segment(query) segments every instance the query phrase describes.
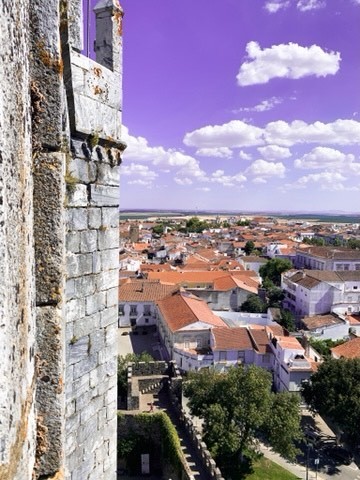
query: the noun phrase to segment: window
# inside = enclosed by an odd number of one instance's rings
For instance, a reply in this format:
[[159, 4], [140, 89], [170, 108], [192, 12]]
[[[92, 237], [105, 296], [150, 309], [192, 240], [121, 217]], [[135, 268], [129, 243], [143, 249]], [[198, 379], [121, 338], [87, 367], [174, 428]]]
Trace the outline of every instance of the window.
[[360, 268], [360, 264], [355, 264], [355, 270], [358, 270], [359, 272]]
[[344, 270], [347, 271], [349, 270], [350, 265], [348, 264], [344, 264]]
[[358, 289], [358, 286], [353, 286], [353, 289], [356, 290]]
[[132, 316], [136, 316], [137, 314], [137, 305], [130, 305], [130, 315]]
[[203, 346], [203, 342], [202, 337], [196, 337], [197, 348], [201, 348]]
[[147, 316], [151, 315], [150, 305], [144, 305], [144, 315]]
[[119, 304], [119, 315], [122, 316], [125, 314], [124, 309], [124, 304]]
[[219, 360], [222, 361], [226, 361], [227, 359], [227, 352], [225, 351], [220, 351], [219, 354]]
[[245, 352], [243, 351], [238, 351], [238, 355], [237, 356], [239, 361], [244, 362], [245, 358]]

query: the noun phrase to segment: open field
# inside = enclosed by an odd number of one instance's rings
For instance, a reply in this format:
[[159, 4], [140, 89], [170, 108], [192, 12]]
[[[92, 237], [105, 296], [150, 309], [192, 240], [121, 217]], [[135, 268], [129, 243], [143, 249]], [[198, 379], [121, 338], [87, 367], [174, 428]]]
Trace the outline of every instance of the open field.
[[360, 223], [360, 214], [337, 214], [305, 213], [300, 213], [298, 212], [293, 214], [280, 212], [233, 212], [195, 211], [154, 211], [139, 210], [135, 211], [120, 211], [120, 220], [143, 219], [155, 220], [159, 218], [182, 218], [187, 219], [193, 216], [197, 216], [203, 218], [213, 218], [217, 216], [221, 217], [223, 219], [229, 218], [231, 216], [249, 218], [260, 216], [275, 218], [286, 221], [305, 221], [313, 223], [329, 223], [333, 224], [348, 223]]

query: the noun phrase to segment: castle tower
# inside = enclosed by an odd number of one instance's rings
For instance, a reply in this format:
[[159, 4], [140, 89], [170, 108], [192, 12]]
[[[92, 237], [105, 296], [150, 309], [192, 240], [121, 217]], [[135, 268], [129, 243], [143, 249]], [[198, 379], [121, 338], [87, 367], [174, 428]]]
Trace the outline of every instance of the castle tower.
[[0, 7], [4, 21], [0, 27], [0, 125], [3, 138], [0, 155], [0, 344], [2, 361], [0, 365], [0, 479], [5, 480], [26, 480], [43, 477], [50, 478], [116, 480], [116, 376], [117, 334], [119, 164], [125, 146], [121, 139], [121, 86], [122, 10], [115, 0], [102, 0], [95, 6], [96, 24], [96, 61], [82, 55], [83, 41], [82, 0], [33, 0], [4, 1]]

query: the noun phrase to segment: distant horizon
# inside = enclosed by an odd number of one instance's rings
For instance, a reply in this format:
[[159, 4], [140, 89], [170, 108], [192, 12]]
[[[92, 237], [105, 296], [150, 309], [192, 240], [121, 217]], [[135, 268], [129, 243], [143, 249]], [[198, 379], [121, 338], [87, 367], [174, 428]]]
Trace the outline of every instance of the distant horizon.
[[163, 209], [165, 208], [152, 208], [120, 208], [119, 211], [124, 213], [129, 212], [175, 212], [179, 213], [184, 212], [192, 212], [221, 213], [252, 214], [268, 213], [274, 214], [289, 215], [293, 214], [300, 215], [337, 215], [350, 216], [354, 217], [359, 216], [360, 218], [360, 212], [354, 212], [335, 210], [315, 210], [311, 211], [301, 210], [245, 210], [217, 209], [197, 209], [175, 208]]
[[123, 35], [123, 139], [127, 144], [120, 170], [122, 207], [128, 209], [154, 205], [193, 210], [343, 212], [358, 211], [356, 199], [360, 192], [360, 57], [360, 0], [185, 0], [178, 2], [163, 0], [120, 0], [124, 10]]

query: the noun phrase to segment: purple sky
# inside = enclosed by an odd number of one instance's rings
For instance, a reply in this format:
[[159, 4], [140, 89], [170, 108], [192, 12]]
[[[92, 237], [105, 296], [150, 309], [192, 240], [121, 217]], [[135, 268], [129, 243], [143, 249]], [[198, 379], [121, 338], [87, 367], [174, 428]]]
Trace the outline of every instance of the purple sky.
[[123, 135], [128, 146], [121, 169], [121, 209], [141, 208], [314, 211], [360, 211], [360, 90], [360, 0], [120, 0], [124, 10]]

